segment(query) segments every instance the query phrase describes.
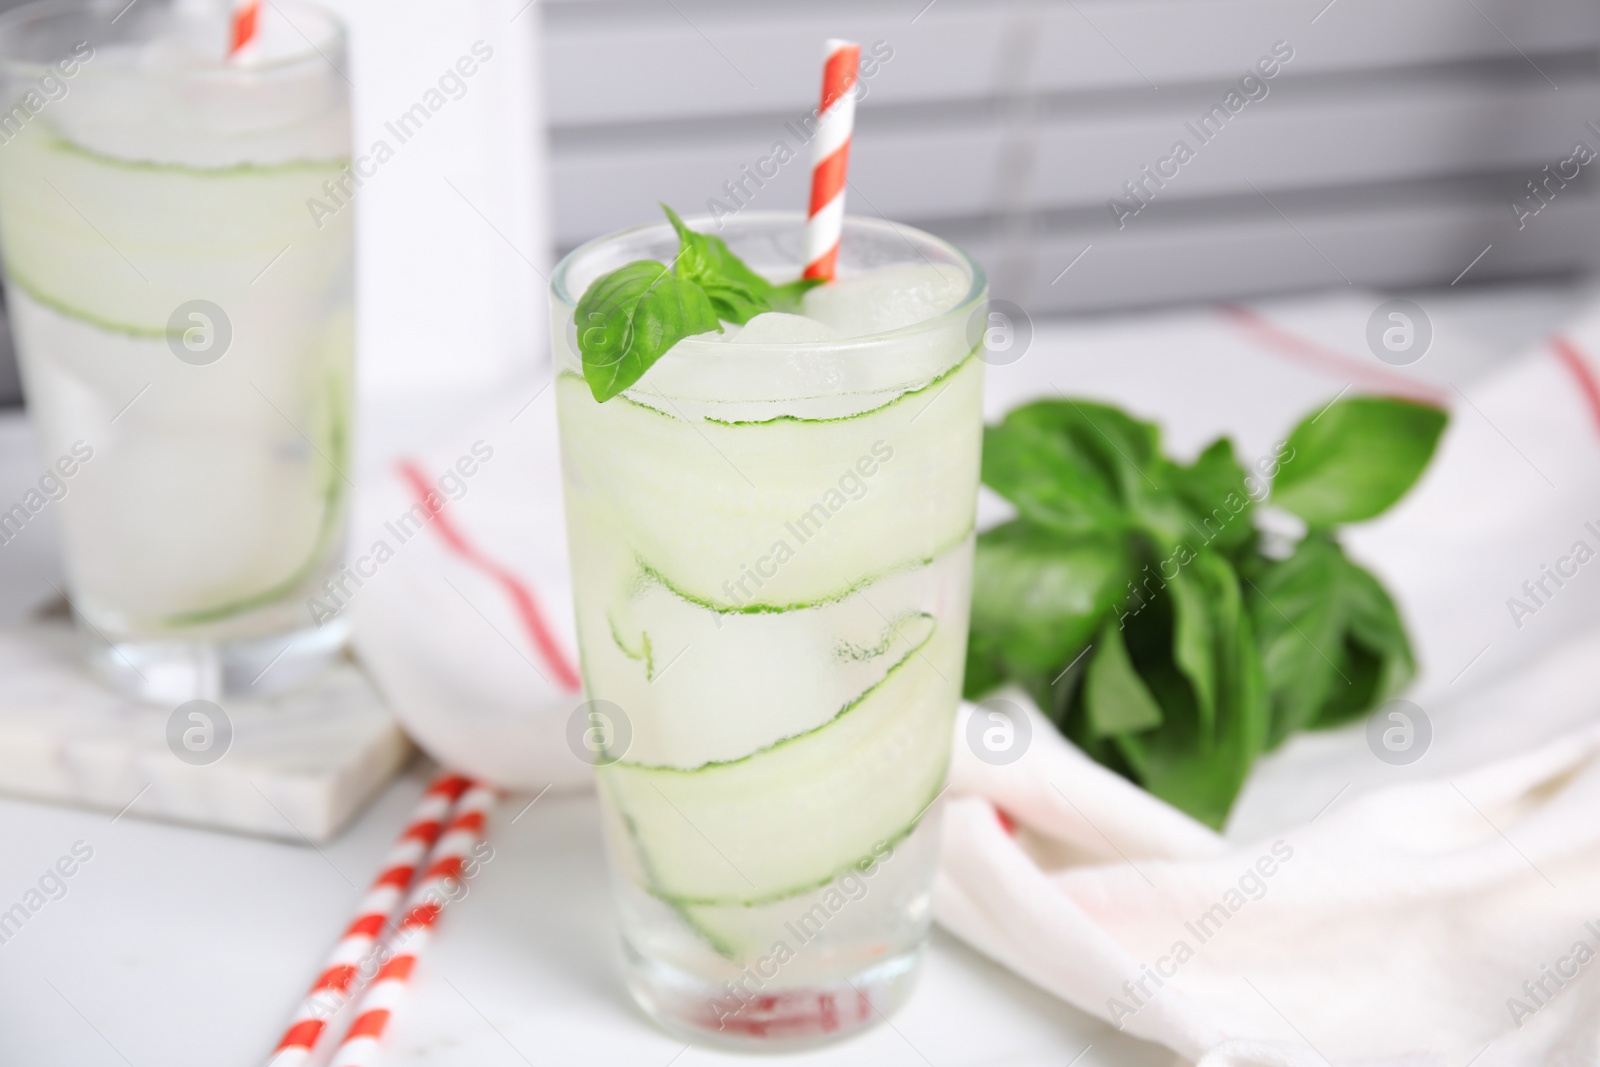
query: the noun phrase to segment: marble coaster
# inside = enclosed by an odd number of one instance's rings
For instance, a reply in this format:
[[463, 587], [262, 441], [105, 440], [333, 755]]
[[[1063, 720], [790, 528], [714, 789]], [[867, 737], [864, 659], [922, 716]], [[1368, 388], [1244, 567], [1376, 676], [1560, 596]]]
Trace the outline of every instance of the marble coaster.
[[50, 615], [0, 630], [0, 793], [102, 809], [124, 816], [167, 820], [306, 843], [328, 841], [390, 779], [411, 754], [411, 745], [364, 674], [350, 662], [336, 666], [307, 688], [273, 698], [186, 704], [179, 708], [144, 706], [117, 697], [87, 674], [71, 621]]

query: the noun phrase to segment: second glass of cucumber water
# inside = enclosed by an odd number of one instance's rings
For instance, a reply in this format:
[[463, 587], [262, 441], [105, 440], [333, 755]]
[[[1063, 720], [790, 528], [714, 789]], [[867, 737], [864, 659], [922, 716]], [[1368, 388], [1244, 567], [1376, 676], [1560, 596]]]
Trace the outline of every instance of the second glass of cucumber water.
[[[591, 729], [630, 989], [647, 1014], [692, 1041], [777, 1050], [827, 1041], [874, 1023], [909, 992], [930, 920], [940, 804], [962, 679], [980, 451], [982, 371], [971, 326], [987, 298], [983, 271], [952, 245], [907, 227], [852, 217], [844, 222], [838, 281], [806, 293], [801, 315], [771, 313], [678, 343], [624, 393], [598, 404], [584, 380], [574, 324], [575, 304], [592, 280], [633, 260], [674, 261], [678, 239], [666, 223], [615, 234], [574, 250], [552, 277], [552, 318], [569, 536], [586, 704], [576, 713]], [[800, 271], [802, 215], [744, 212], [716, 228], [703, 219], [689, 225], [718, 234], [752, 268], [781, 283]]]
[[0, 516], [8, 537], [48, 505], [61, 532], [68, 595], [93, 664], [115, 688], [134, 698], [162, 703], [284, 688], [308, 676], [343, 646], [344, 624], [317, 617], [314, 600], [339, 566], [347, 514], [353, 347], [349, 85], [342, 73], [344, 31], [333, 16], [298, 0], [265, 4], [250, 52], [228, 59], [228, 4], [70, 0], [29, 5], [0, 17], [0, 237], [7, 304], [48, 491]]

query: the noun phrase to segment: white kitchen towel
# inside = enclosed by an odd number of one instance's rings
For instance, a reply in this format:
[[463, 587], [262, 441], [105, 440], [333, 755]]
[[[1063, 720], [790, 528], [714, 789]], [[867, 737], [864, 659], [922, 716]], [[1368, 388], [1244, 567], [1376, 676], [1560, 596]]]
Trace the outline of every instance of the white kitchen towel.
[[1209, 1067], [1392, 1065], [1594, 1064], [1600, 1054], [1600, 754], [1600, 631], [1575, 640], [1537, 663], [1538, 692], [1515, 680], [1476, 698], [1499, 714], [1462, 728], [1507, 740], [1525, 711], [1591, 723], [1551, 743], [1459, 773], [1316, 798], [1325, 809], [1309, 821], [1247, 840], [1227, 840], [1086, 758], [1015, 692], [1004, 694], [1028, 714], [1033, 736], [1019, 761], [994, 767], [957, 743], [936, 902], [938, 921], [979, 950], [1082, 1009]]

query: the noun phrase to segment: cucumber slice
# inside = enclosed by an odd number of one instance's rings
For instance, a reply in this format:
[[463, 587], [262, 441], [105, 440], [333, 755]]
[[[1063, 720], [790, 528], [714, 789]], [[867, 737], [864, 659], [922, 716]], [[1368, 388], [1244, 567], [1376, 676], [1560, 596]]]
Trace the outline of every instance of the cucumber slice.
[[97, 611], [116, 614], [126, 629], [155, 636], [205, 626], [255, 625], [244, 617], [275, 604], [285, 620], [299, 625], [308, 615], [304, 604], [343, 537], [348, 506], [342, 469], [348, 471], [351, 331], [347, 316], [327, 316], [303, 330], [310, 340], [303, 346], [262, 353], [277, 358], [192, 369], [177, 363], [163, 340], [142, 340], [104, 331], [45, 307], [13, 287], [9, 307], [42, 449], [49, 455], [67, 454], [74, 441], [93, 442], [94, 456], [75, 477], [62, 505], [61, 527], [80, 597]]
[[[590, 697], [614, 702], [629, 715], [632, 737], [624, 756], [634, 764], [690, 769], [712, 762], [733, 760], [825, 724], [858, 695], [871, 688], [914, 647], [921, 647], [932, 631], [935, 610], [961, 599], [967, 588], [967, 553], [955, 550], [929, 566], [902, 571], [839, 602], [777, 614], [717, 614], [683, 599], [640, 567], [615, 590], [609, 611], [578, 609], [579, 635]], [[584, 588], [603, 590], [599, 577], [580, 570]]]
[[676, 905], [675, 910], [701, 941], [718, 954], [740, 965], [772, 952], [779, 941], [794, 949], [809, 945], [811, 950], [784, 972], [790, 982], [804, 982], [808, 969], [824, 980], [835, 967], [832, 949], [844, 945], [857, 952], [875, 943], [883, 947], [916, 939], [931, 916], [931, 887], [938, 856], [939, 805], [929, 803], [927, 813], [897, 839], [875, 843], [871, 854], [856, 861], [823, 886], [761, 904]]
[[789, 417], [734, 423], [680, 417], [664, 397], [662, 411], [625, 395], [597, 405], [581, 377], [563, 373], [557, 384], [571, 526], [586, 538], [601, 530], [684, 598], [721, 612], [779, 612], [848, 596], [859, 585], [930, 560], [964, 540], [973, 527], [980, 448], [982, 363], [969, 357], [942, 378], [876, 408], [850, 417], [810, 420]]
[[732, 761], [712, 763], [690, 770], [647, 766], [622, 760], [597, 771], [637, 850], [637, 870], [652, 893], [681, 907], [712, 905], [755, 906], [820, 887], [873, 853], [873, 848], [907, 835], [942, 788], [948, 762], [965, 627], [934, 627], [887, 670], [882, 679], [816, 728]]
[[180, 629], [220, 622], [278, 602], [295, 593], [328, 564], [331, 550], [343, 534], [346, 512], [344, 471], [348, 467], [350, 448], [348, 420], [350, 405], [347, 388], [341, 378], [334, 376], [329, 379], [327, 405], [320, 414], [326, 425], [326, 440], [320, 456], [326, 469], [322, 489], [322, 515], [314, 542], [299, 565], [290, 573], [268, 586], [242, 593], [204, 607], [178, 613], [162, 621], [162, 626]]
[[[266, 324], [300, 310], [292, 305], [299, 293], [337, 290], [348, 268], [351, 210], [315, 219], [307, 205], [312, 198], [326, 202], [325, 182], [339, 180], [345, 160], [207, 168], [125, 161], [97, 154], [65, 140], [44, 121], [33, 121], [6, 145], [0, 164], [0, 226], [8, 281], [46, 307], [97, 327], [135, 337], [163, 338], [172, 309], [195, 298], [210, 298], [228, 310], [241, 334], [250, 324], [237, 321], [246, 296]], [[293, 264], [263, 269], [287, 250]]]

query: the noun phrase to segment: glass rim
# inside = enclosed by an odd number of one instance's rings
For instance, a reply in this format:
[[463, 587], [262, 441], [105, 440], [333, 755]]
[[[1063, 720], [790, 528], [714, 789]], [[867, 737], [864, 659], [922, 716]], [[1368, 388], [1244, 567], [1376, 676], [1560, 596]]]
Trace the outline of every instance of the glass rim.
[[[759, 347], [777, 352], [837, 350], [868, 344], [875, 345], [949, 327], [952, 321], [968, 317], [987, 291], [988, 278], [981, 265], [960, 246], [915, 227], [869, 216], [845, 215], [844, 226], [870, 230], [903, 240], [915, 247], [914, 240], [920, 240], [945, 250], [966, 267], [971, 280], [967, 293], [947, 311], [923, 320], [888, 331], [808, 342], [762, 343]], [[568, 252], [557, 264], [548, 283], [551, 294], [568, 312], [575, 311], [577, 301], [568, 290], [567, 281], [573, 265], [582, 257], [609, 243], [653, 231], [665, 236], [673, 232], [670, 222], [663, 221], [636, 225], [589, 240]], [[755, 226], [763, 223], [803, 227], [807, 216], [798, 210], [766, 210], [762, 211], [741, 211], [734, 223]], [[708, 214], [684, 216], [684, 222], [692, 229], [716, 233], [703, 225], [714, 218]]]
[[[241, 64], [230, 62], [225, 55], [219, 55], [214, 62], [182, 65], [174, 64], [137, 72], [137, 77], [155, 79], [225, 80], [280, 73], [298, 66], [321, 62], [333, 65], [325, 53], [326, 48], [347, 51], [348, 35], [344, 20], [329, 8], [313, 0], [273, 0], [272, 7], [296, 9], [313, 14], [327, 23], [328, 35], [322, 46], [303, 33], [304, 47], [281, 57]], [[134, 5], [118, 0], [31, 0], [0, 15], [0, 71], [26, 74], [41, 73], [55, 69], [56, 61], [26, 59], [10, 54], [7, 45], [12, 34], [23, 26], [71, 16], [91, 15], [98, 9], [121, 12]]]

